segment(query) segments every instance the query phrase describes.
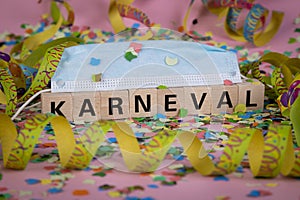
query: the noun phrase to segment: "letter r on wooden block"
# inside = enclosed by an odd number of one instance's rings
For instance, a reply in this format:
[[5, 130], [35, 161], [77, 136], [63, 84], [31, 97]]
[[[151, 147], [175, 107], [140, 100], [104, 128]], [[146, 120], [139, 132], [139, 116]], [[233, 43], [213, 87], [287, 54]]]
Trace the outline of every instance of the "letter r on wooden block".
[[239, 96], [238, 103], [241, 104], [245, 104], [248, 111], [249, 110], [258, 110], [263, 109], [264, 103], [264, 96], [265, 86], [259, 81], [255, 79], [249, 79], [247, 80], [243, 80], [243, 82], [239, 84], [238, 83], [239, 92]]
[[133, 117], [149, 117], [154, 116], [157, 112], [157, 89], [153, 88], [154, 89], [143, 89], [129, 90], [130, 111], [130, 116]]
[[211, 112], [212, 114], [216, 114], [225, 113], [225, 112], [229, 113], [233, 112], [234, 107], [237, 105], [238, 99], [238, 86], [236, 85], [230, 85], [232, 86], [225, 85], [221, 85], [219, 86], [211, 86], [211, 91], [212, 107]]
[[116, 119], [129, 118], [130, 114], [129, 113], [129, 94], [128, 90], [119, 90], [117, 91], [101, 91], [100, 94], [101, 103], [100, 108], [100, 113], [101, 119]]
[[67, 118], [68, 120], [73, 121], [73, 117], [72, 108], [73, 104], [72, 101], [72, 97], [71, 93], [42, 93], [41, 95], [42, 109], [42, 113], [52, 113], [54, 114], [63, 116]]
[[196, 87], [184, 87], [184, 92], [185, 100], [184, 102], [185, 104], [184, 109], [185, 107], [188, 111], [189, 116], [190, 115], [209, 114], [211, 113], [211, 88], [207, 86], [198, 86]]
[[73, 103], [73, 120], [76, 122], [84, 122], [95, 121], [100, 119], [100, 93], [98, 92], [74, 92], [76, 93], [72, 93]]
[[177, 115], [179, 111], [180, 108], [184, 108], [184, 88], [169, 88], [167, 89], [158, 89], [157, 92], [157, 112], [163, 114], [164, 114], [169, 117], [173, 117]]

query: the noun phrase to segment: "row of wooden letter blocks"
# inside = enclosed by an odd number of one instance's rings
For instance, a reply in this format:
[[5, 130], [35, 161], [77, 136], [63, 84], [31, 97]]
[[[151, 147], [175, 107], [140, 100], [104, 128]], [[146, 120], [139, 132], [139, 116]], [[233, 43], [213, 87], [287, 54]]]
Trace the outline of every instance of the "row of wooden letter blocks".
[[85, 92], [63, 93], [43, 93], [41, 97], [43, 113], [52, 113], [65, 116], [68, 120], [77, 122], [92, 121], [103, 119], [120, 119], [134, 117], [151, 117], [158, 113], [171, 117], [178, 115], [179, 108], [183, 108], [187, 109], [189, 115], [231, 113], [237, 104], [242, 104], [246, 105], [247, 110], [254, 110], [263, 109], [264, 97], [264, 85], [260, 82], [256, 80], [248, 80], [238, 84], [228, 85], [208, 86], [186, 87], [182, 87], [162, 89], [151, 88], [147, 89], [146, 88], [125, 90], [113, 91]]

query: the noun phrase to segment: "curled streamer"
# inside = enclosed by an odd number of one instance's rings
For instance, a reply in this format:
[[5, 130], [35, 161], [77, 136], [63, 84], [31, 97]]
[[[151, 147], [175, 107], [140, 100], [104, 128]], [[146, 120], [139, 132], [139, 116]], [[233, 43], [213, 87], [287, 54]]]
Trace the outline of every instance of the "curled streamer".
[[96, 153], [97, 149], [104, 140], [104, 136], [111, 127], [117, 140], [124, 161], [128, 169], [132, 171], [147, 172], [156, 170], [164, 158], [173, 141], [177, 138], [183, 147], [186, 154], [193, 167], [202, 175], [222, 175], [234, 172], [241, 162], [247, 151], [250, 167], [254, 177], [275, 177], [280, 173], [285, 176], [300, 177], [300, 152], [294, 154], [291, 130], [291, 126], [277, 125], [270, 125], [267, 135], [264, 139], [262, 132], [258, 129], [242, 128], [235, 129], [228, 141], [223, 153], [220, 157], [219, 161], [215, 163], [210, 159], [201, 141], [192, 132], [177, 130], [164, 130], [158, 133], [153, 139], [153, 145], [150, 145], [144, 153], [141, 149], [138, 142], [132, 130], [126, 122], [97, 121], [92, 124], [77, 141], [67, 120], [61, 116], [37, 115], [26, 121], [23, 129], [18, 133], [13, 123], [8, 116], [4, 114], [0, 114], [1, 125], [0, 126], [0, 139], [2, 143], [2, 147], [4, 167], [14, 169], [24, 169], [29, 161], [31, 154], [39, 136], [47, 124], [50, 123], [54, 131], [58, 150], [62, 167], [74, 169], [82, 169], [88, 166], [90, 161]]

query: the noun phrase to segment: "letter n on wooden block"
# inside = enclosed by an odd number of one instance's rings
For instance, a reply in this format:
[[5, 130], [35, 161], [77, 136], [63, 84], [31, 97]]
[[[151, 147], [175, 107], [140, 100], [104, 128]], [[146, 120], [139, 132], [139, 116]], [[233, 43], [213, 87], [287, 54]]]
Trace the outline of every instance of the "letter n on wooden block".
[[249, 110], [256, 110], [263, 109], [264, 103], [264, 93], [265, 89], [264, 84], [263, 84], [259, 81], [255, 79], [251, 79], [247, 80], [243, 80], [243, 83], [238, 84], [239, 92], [239, 96], [238, 103], [241, 104], [245, 104], [248, 111]]
[[184, 94], [185, 98], [184, 102], [185, 104], [184, 109], [185, 107], [188, 111], [189, 116], [190, 115], [209, 114], [211, 113], [211, 88], [206, 86], [198, 86], [196, 87], [184, 87]]
[[73, 101], [73, 120], [78, 122], [82, 122], [95, 121], [100, 119], [100, 93], [98, 92], [74, 92], [76, 93], [72, 93]]
[[154, 116], [157, 112], [157, 89], [153, 88], [154, 89], [143, 89], [129, 90], [130, 111], [130, 116], [133, 117], [150, 117]]
[[216, 114], [225, 113], [225, 112], [229, 113], [233, 112], [233, 108], [237, 105], [238, 97], [238, 86], [236, 85], [226, 86], [228, 85], [221, 85], [217, 86], [211, 86], [211, 91], [212, 107], [211, 112], [212, 114]]
[[72, 97], [71, 93], [42, 93], [41, 95], [42, 109], [42, 113], [51, 113], [59, 115], [65, 116], [68, 120], [73, 121], [73, 115], [72, 113], [73, 109]]
[[117, 91], [101, 91], [100, 94], [101, 103], [100, 108], [100, 113], [101, 119], [116, 119], [129, 118], [130, 114], [129, 113], [129, 94], [128, 90], [119, 90]]
[[184, 89], [182, 86], [182, 88], [178, 88], [158, 89], [157, 92], [157, 112], [163, 114], [164, 114], [169, 117], [172, 117], [177, 115], [179, 111], [180, 108], [184, 108]]

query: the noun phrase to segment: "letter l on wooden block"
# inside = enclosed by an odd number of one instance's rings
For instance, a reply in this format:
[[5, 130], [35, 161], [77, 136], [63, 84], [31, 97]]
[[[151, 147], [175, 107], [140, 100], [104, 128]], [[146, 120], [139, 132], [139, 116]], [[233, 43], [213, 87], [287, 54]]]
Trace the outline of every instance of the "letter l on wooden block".
[[264, 96], [265, 86], [259, 81], [255, 79], [250, 79], [246, 80], [243, 80], [243, 83], [238, 84], [239, 92], [239, 96], [238, 103], [241, 104], [245, 104], [248, 111], [249, 110], [258, 110], [263, 109], [264, 103]]

